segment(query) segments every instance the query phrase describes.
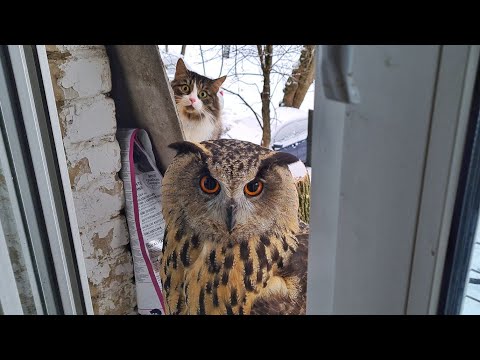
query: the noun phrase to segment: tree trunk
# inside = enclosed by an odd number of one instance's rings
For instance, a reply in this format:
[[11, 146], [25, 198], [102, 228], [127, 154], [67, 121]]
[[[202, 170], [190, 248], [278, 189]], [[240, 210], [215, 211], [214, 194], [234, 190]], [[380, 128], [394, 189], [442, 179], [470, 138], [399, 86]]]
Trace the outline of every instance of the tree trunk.
[[271, 138], [270, 113], [270, 75], [272, 66], [273, 52], [273, 45], [265, 45], [264, 47], [261, 45], [257, 45], [263, 76], [264, 83], [263, 88], [261, 93], [262, 109], [262, 115], [263, 127], [262, 140], [261, 145], [268, 148], [270, 146]]
[[231, 45], [222, 45], [222, 58], [227, 58], [227, 60], [230, 56], [230, 49]]
[[182, 45], [181, 51], [181, 55], [185, 56], [186, 50], [187, 45]]
[[270, 89], [269, 80], [269, 74], [264, 74], [264, 83], [263, 90], [261, 94], [262, 106], [262, 118], [263, 126], [262, 141], [261, 146], [268, 148], [270, 145], [271, 137], [270, 114], [270, 98], [269, 93]]
[[305, 45], [300, 55], [298, 66], [292, 70], [292, 74], [287, 81], [284, 90], [284, 96], [280, 106], [299, 108], [300, 107], [309, 88], [313, 81], [315, 74], [315, 45]]

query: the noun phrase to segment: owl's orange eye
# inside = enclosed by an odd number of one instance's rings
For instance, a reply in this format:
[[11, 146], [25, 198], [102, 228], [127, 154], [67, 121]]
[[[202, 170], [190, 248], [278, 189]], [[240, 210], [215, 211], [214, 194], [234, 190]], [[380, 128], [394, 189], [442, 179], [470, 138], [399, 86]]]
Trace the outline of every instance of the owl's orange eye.
[[245, 185], [244, 190], [245, 194], [246, 194], [249, 196], [256, 196], [258, 195], [262, 192], [263, 188], [263, 183], [260, 181], [258, 180], [254, 180]]
[[200, 186], [203, 192], [207, 193], [208, 194], [213, 194], [217, 193], [220, 189], [220, 185], [219, 185], [218, 181], [209, 175], [206, 175], [201, 178], [200, 182]]

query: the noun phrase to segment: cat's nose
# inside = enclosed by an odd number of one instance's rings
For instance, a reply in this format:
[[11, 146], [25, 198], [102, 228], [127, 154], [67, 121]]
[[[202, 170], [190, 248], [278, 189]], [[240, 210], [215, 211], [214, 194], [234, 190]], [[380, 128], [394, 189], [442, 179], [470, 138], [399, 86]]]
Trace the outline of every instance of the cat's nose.
[[192, 97], [188, 99], [190, 100], [192, 104], [196, 102], [196, 99]]

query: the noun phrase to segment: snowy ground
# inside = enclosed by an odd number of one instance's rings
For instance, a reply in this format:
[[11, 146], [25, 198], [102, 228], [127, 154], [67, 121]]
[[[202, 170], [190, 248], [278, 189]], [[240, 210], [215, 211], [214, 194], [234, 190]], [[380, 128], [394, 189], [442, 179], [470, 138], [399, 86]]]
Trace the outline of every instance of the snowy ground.
[[480, 280], [480, 229], [477, 229], [476, 237], [474, 245], [470, 267], [469, 277], [464, 300], [462, 311], [462, 315], [480, 315], [480, 283], [477, 282]]
[[[222, 87], [238, 94], [248, 102], [257, 114], [261, 114], [261, 107], [260, 92], [263, 86], [263, 79], [260, 73], [260, 66], [258, 60], [254, 56], [248, 61], [244, 60], [235, 67], [236, 58], [221, 59], [221, 46], [202, 45], [204, 62], [203, 63], [199, 45], [188, 45], [184, 59], [191, 70], [211, 78], [217, 78], [226, 74], [228, 76]], [[224, 106], [223, 117], [228, 131], [224, 137], [244, 140], [260, 144], [262, 131], [254, 114], [239, 97], [224, 90]], [[301, 118], [307, 119], [309, 109], [313, 109], [314, 101], [314, 84], [312, 84], [304, 100], [300, 109], [282, 108], [278, 106], [283, 97], [283, 90], [287, 77], [273, 72], [271, 78], [271, 97], [272, 135], [283, 125]], [[181, 49], [181, 45], [169, 45], [169, 54], [174, 55], [169, 58], [163, 54], [164, 61], [168, 67], [168, 62], [175, 63]], [[286, 54], [282, 59], [277, 59], [282, 66], [283, 71], [290, 64], [293, 65], [298, 59], [298, 53]], [[161, 51], [165, 51], [165, 45], [159, 45]], [[292, 136], [299, 135], [292, 129]]]

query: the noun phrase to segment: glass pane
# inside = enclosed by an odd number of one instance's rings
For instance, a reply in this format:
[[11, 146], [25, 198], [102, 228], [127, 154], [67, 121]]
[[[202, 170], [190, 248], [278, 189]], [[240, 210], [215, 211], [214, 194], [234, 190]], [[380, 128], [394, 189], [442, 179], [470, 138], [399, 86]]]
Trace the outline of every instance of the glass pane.
[[11, 265], [13, 269], [17, 288], [24, 314], [36, 314], [40, 312], [36, 309], [41, 306], [39, 299], [34, 272], [24, 230], [16, 196], [15, 185], [15, 180], [10, 171], [6, 152], [3, 141], [0, 137], [0, 223], [2, 227], [8, 249]]
[[461, 315], [480, 315], [480, 230], [477, 223], [477, 227], [472, 252], [465, 290], [463, 301]]

